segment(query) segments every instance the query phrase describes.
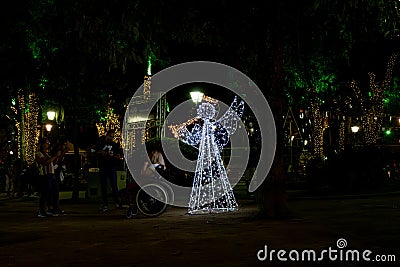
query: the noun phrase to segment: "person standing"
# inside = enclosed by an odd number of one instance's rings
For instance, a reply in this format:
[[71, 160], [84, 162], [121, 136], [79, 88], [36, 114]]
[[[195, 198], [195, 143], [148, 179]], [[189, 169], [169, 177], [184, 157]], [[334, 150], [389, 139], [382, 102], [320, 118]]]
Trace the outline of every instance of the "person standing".
[[64, 173], [66, 169], [66, 160], [65, 153], [69, 151], [68, 145], [68, 141], [66, 140], [61, 140], [58, 144], [55, 151], [61, 151], [61, 155], [60, 155], [55, 163], [54, 168], [55, 166], [55, 174], [57, 181], [59, 184], [60, 185], [63, 183], [64, 179]]
[[57, 156], [56, 160], [53, 162], [55, 179], [51, 179], [50, 186], [49, 200], [50, 212], [54, 215], [64, 215], [64, 211], [60, 207], [59, 199], [60, 187], [62, 182], [64, 178], [63, 173], [64, 168], [65, 170], [65, 154], [68, 150], [67, 143], [65, 140], [64, 142], [58, 143], [55, 148], [54, 152]]
[[121, 208], [121, 202], [119, 196], [117, 184], [117, 179], [116, 170], [119, 163], [122, 158], [121, 150], [119, 144], [113, 141], [115, 133], [114, 130], [108, 130], [105, 136], [101, 138], [99, 143], [97, 147], [97, 153], [99, 157], [99, 170], [101, 186], [102, 204], [102, 211], [104, 212], [108, 211], [108, 195], [107, 193], [108, 185], [107, 181], [109, 181], [112, 190], [112, 194], [116, 208]]
[[[54, 162], [61, 156], [61, 151], [57, 151], [56, 155], [50, 156], [50, 142], [48, 138], [43, 138], [40, 143], [40, 147], [38, 152], [36, 154], [36, 160], [39, 165], [39, 179], [38, 183], [39, 199], [39, 208], [38, 217], [45, 217], [59, 214], [61, 210], [58, 205], [59, 195], [58, 197], [59, 191], [57, 185], [55, 174]], [[51, 202], [51, 196], [54, 196], [57, 195], [52, 204]]]

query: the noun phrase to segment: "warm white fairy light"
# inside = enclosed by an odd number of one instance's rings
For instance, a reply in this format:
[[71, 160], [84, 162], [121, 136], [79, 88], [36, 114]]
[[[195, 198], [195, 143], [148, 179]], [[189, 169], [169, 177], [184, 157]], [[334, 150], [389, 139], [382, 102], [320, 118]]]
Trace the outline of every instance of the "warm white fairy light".
[[25, 96], [21, 88], [18, 92], [17, 101], [18, 101], [19, 115], [17, 126], [18, 132], [18, 158], [22, 159], [22, 161], [25, 161], [25, 148], [24, 135], [25, 115]]
[[24, 115], [26, 115], [25, 123], [24, 128], [25, 126], [25, 136], [26, 152], [25, 159], [28, 165], [32, 165], [35, 161], [35, 157], [37, 146], [36, 146], [38, 142], [40, 134], [38, 127], [38, 121], [40, 108], [39, 105], [39, 100], [36, 94], [32, 93], [28, 95], [28, 112]]
[[312, 119], [313, 121], [312, 125], [313, 129], [313, 146], [314, 156], [319, 157], [317, 158], [323, 159], [324, 157], [323, 140], [324, 132], [328, 127], [328, 118], [324, 116], [324, 115], [320, 110], [319, 104], [315, 101], [314, 100], [311, 104]]
[[[243, 113], [244, 102], [238, 102], [236, 97], [228, 111], [216, 122], [214, 120], [216, 113], [214, 105], [207, 102], [202, 103], [197, 110], [198, 117], [187, 122], [175, 127], [170, 127], [170, 129], [177, 132], [179, 139], [188, 144], [194, 146], [199, 145], [199, 152], [193, 184], [189, 202], [188, 214], [195, 214], [215, 213], [233, 211], [237, 210], [238, 206], [231, 186], [220, 154], [223, 146], [226, 144], [230, 134], [236, 132], [234, 128]], [[186, 127], [189, 122], [194, 123], [200, 119], [204, 122], [202, 125], [195, 123], [190, 132]], [[222, 126], [224, 125], [231, 125], [229, 131]], [[228, 123], [225, 121], [233, 121]]]
[[144, 99], [148, 100], [149, 98], [150, 100], [151, 86], [151, 76], [145, 75], [144, 78], [144, 87], [143, 91]]
[[122, 139], [121, 124], [119, 115], [114, 113], [114, 109], [111, 106], [111, 100], [108, 105], [106, 118], [104, 122], [95, 123], [98, 131], [98, 135], [101, 136], [105, 136], [107, 131], [111, 129], [112, 130], [114, 130], [114, 137], [113, 141], [117, 143], [121, 143]]
[[13, 102], [10, 108], [13, 113], [13, 115], [10, 119], [14, 121], [16, 129], [17, 129], [17, 157], [20, 158], [21, 158], [21, 145], [20, 141], [21, 135], [21, 129], [20, 124], [21, 126], [18, 116], [18, 111], [16, 107], [16, 103], [14, 102]]
[[339, 140], [338, 144], [340, 152], [341, 151], [343, 151], [345, 147], [345, 122], [343, 121], [340, 122], [339, 131]]
[[389, 60], [386, 71], [385, 77], [383, 81], [380, 85], [376, 82], [376, 76], [373, 72], [368, 73], [369, 77], [369, 85], [371, 94], [368, 96], [363, 96], [360, 89], [358, 84], [353, 80], [350, 84], [351, 89], [353, 90], [360, 104], [362, 112], [362, 119], [361, 117], [362, 128], [364, 136], [364, 140], [366, 144], [376, 144], [380, 131], [382, 127], [384, 114], [383, 95], [384, 90], [388, 88], [392, 80], [393, 74], [393, 69], [397, 59], [397, 55], [393, 53]]
[[13, 101], [11, 108], [11, 110], [13, 113], [12, 119], [14, 120], [15, 126], [17, 130], [17, 141], [18, 145], [17, 150], [17, 157], [29, 165], [32, 165], [35, 161], [35, 155], [40, 134], [40, 131], [38, 121], [40, 109], [39, 104], [38, 97], [33, 93], [26, 95], [21, 88], [18, 92], [17, 101]]

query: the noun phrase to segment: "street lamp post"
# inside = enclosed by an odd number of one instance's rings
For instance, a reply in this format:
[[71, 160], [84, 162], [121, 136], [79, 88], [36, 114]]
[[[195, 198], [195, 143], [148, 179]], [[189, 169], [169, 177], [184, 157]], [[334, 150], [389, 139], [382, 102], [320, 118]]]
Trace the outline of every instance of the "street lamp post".
[[46, 115], [47, 113], [47, 116], [48, 120], [53, 121], [55, 119], [56, 113], [55, 111], [50, 110], [48, 111], [47, 111]]
[[45, 125], [45, 127], [47, 131], [47, 132], [51, 132], [53, 125], [49, 123]]
[[56, 111], [55, 111], [52, 109], [48, 109], [46, 112], [46, 114], [47, 120], [42, 123], [42, 137], [49, 137], [52, 131], [53, 129], [54, 131], [54, 122], [56, 119]]
[[356, 134], [359, 130], [359, 126], [355, 125], [351, 127], [351, 130], [353, 134], [353, 145], [356, 145]]
[[202, 101], [204, 94], [204, 93], [197, 91], [192, 91], [194, 92], [190, 92], [190, 95], [192, 100], [196, 105], [196, 106]]
[[359, 126], [353, 126], [352, 125], [351, 130], [353, 133], [357, 133], [359, 130]]
[[[47, 130], [46, 131], [46, 135], [52, 133], [52, 137], [59, 138], [61, 133], [61, 124], [64, 118], [64, 114], [62, 106], [61, 106], [56, 107], [54, 106], [52, 107], [47, 108], [46, 114], [47, 120], [44, 122], [43, 127], [43, 131]], [[45, 134], [44, 131], [43, 134]]]

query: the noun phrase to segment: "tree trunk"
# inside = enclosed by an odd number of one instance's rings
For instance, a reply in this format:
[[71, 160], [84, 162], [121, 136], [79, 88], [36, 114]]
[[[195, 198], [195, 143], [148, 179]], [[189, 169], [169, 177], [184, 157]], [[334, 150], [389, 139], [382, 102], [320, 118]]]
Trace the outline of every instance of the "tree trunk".
[[79, 197], [79, 187], [80, 165], [79, 143], [79, 121], [78, 117], [79, 117], [78, 111], [79, 113], [80, 102], [79, 89], [76, 90], [74, 105], [73, 110], [73, 125], [72, 132], [73, 130], [72, 136], [74, 147], [73, 167], [73, 171], [74, 175], [73, 174], [72, 191], [72, 199], [76, 201]]
[[283, 88], [284, 88], [283, 81], [283, 43], [278, 41], [274, 44], [273, 51], [273, 58], [272, 62], [274, 67], [273, 69], [272, 82], [272, 99], [271, 108], [274, 115], [277, 133], [277, 144], [275, 156], [272, 166], [267, 178], [256, 192], [256, 198], [260, 209], [261, 215], [270, 218], [283, 218], [287, 216], [286, 195], [285, 185], [286, 179], [286, 173], [283, 162], [283, 150], [284, 146], [283, 137], [283, 124], [282, 119], [284, 115], [284, 109], [283, 105], [284, 101]]

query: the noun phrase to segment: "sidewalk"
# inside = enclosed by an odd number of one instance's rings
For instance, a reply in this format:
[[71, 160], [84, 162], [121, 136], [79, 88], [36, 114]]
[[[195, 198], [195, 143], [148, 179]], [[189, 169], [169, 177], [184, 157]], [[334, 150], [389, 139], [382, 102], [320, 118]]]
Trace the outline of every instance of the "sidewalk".
[[[285, 220], [268, 220], [259, 218], [257, 206], [253, 200], [239, 200], [240, 210], [234, 213], [203, 215], [187, 215], [185, 208], [169, 207], [165, 213], [155, 218], [144, 217], [140, 215], [134, 219], [125, 219], [124, 214], [125, 210], [112, 210], [108, 213], [104, 214], [99, 211], [99, 203], [81, 200], [80, 203], [62, 202], [67, 215], [62, 217], [44, 218], [36, 218], [37, 199], [0, 199], [0, 262], [2, 266], [38, 266], [42, 265], [59, 266], [290, 266], [321, 266], [310, 262], [288, 262], [270, 261], [260, 262], [257, 258], [257, 252], [267, 245], [269, 249], [312, 249], [321, 250], [330, 247], [336, 248], [336, 241], [340, 238], [346, 238], [349, 248], [362, 250], [369, 249], [375, 253], [396, 254], [400, 262], [400, 254], [398, 250], [400, 213], [400, 197], [396, 195], [367, 198], [335, 199], [288, 199], [288, 206], [291, 216]], [[328, 262], [328, 266], [377, 266], [351, 262], [337, 262]], [[381, 266], [399, 266], [386, 263]]]

